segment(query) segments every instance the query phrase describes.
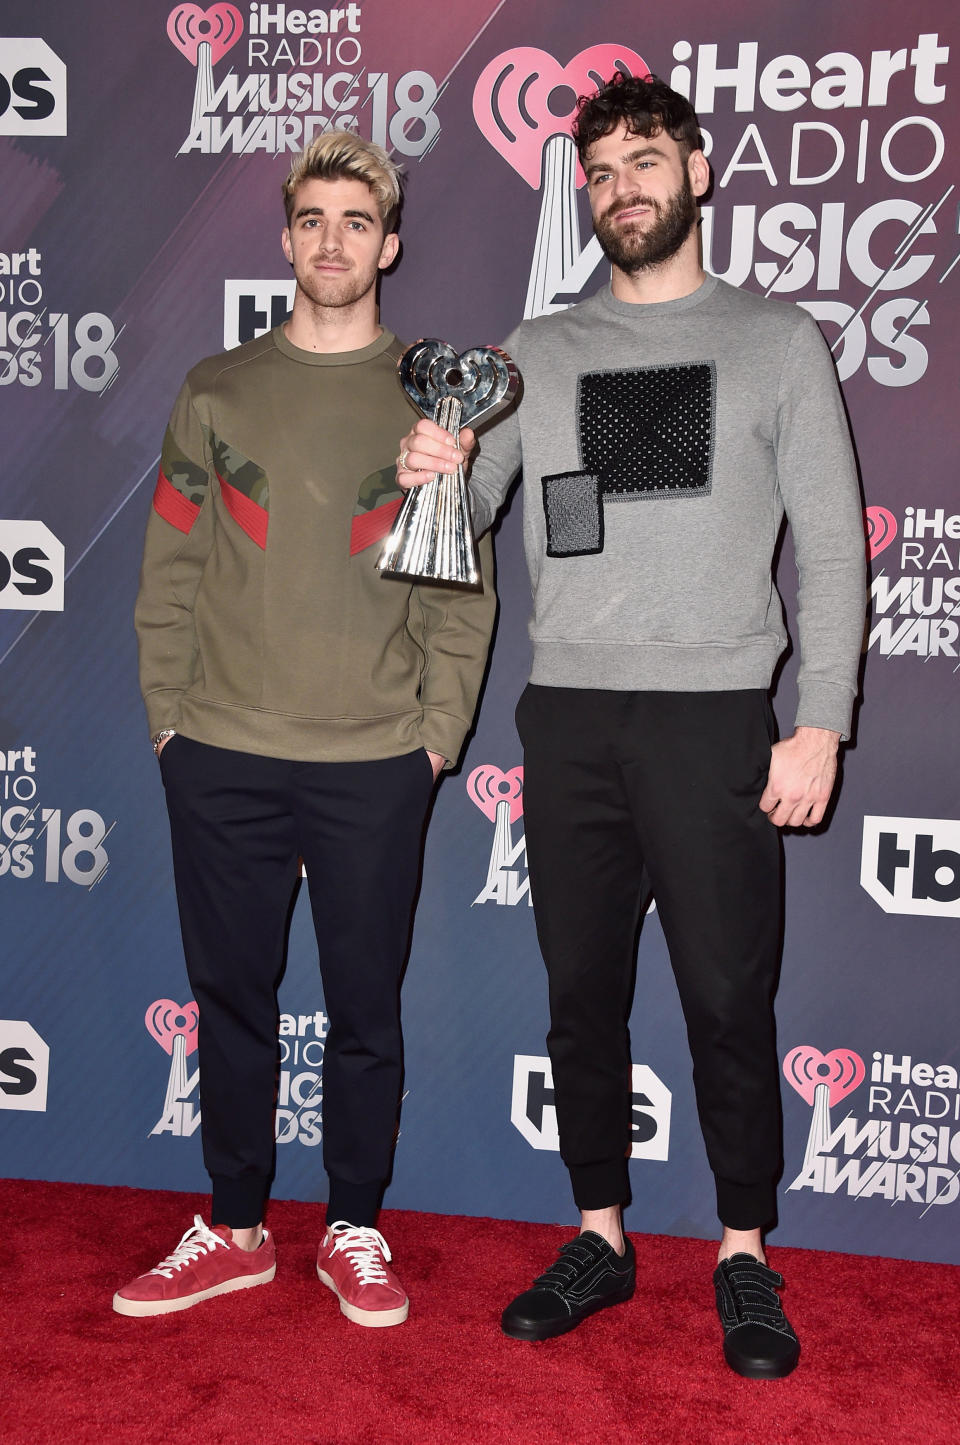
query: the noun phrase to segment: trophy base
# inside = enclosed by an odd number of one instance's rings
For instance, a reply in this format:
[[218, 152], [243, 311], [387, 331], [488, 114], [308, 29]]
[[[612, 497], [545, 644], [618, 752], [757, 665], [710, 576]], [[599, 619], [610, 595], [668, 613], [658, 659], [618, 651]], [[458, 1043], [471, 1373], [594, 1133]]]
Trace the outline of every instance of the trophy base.
[[382, 576], [401, 577], [409, 580], [476, 589], [482, 584], [463, 475], [461, 470], [457, 475], [436, 475], [428, 482], [409, 491], [376, 565]]
[[482, 580], [478, 572], [453, 575], [411, 570], [406, 570], [398, 566], [385, 566], [377, 564], [381, 577], [437, 586], [465, 590], [482, 591]]

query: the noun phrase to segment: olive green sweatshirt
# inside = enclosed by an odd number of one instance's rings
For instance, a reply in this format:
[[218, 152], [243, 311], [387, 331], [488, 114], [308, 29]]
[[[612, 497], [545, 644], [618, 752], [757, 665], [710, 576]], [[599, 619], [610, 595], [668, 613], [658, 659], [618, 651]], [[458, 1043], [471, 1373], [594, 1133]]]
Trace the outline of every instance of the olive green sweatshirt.
[[380, 546], [401, 504], [393, 466], [398, 442], [415, 417], [395, 374], [402, 346], [389, 331], [360, 351], [319, 355], [293, 347], [279, 328], [228, 353], [207, 359], [190, 371], [172, 412], [148, 525], [136, 615], [142, 688], [151, 736], [169, 726], [200, 742], [266, 756], [305, 761], [360, 761], [400, 755], [423, 747], [455, 762], [473, 716], [495, 612], [489, 539], [481, 544], [484, 583], [482, 593], [382, 577], [375, 568]]

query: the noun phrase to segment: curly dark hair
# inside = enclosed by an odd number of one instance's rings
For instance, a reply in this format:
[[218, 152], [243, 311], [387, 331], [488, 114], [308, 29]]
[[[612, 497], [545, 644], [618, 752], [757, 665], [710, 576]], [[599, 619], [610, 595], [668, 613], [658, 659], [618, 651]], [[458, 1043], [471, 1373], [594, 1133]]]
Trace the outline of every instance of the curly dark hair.
[[618, 73], [596, 93], [579, 97], [572, 133], [581, 163], [585, 160], [587, 149], [598, 140], [614, 131], [620, 123], [625, 123], [629, 133], [649, 137], [663, 130], [676, 141], [685, 160], [693, 150], [703, 149], [703, 142], [696, 114], [689, 101], [656, 76], [642, 78]]

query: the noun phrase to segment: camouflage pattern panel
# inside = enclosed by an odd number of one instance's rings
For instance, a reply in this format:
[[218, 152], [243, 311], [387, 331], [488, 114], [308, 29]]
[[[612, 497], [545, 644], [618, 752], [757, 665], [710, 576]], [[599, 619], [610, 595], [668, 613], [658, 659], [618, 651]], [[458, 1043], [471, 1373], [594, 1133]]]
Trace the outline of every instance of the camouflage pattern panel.
[[205, 436], [212, 453], [216, 470], [220, 478], [264, 510], [269, 512], [269, 486], [267, 477], [262, 467], [245, 456], [228, 442], [220, 438], [208, 428], [204, 427]]
[[265, 470], [228, 442], [220, 438], [206, 426], [204, 432], [213, 457], [224, 504], [231, 517], [255, 544], [263, 550], [266, 546], [269, 517], [269, 484]]
[[396, 482], [396, 464], [392, 463], [365, 477], [361, 483], [351, 525], [350, 556], [355, 555], [388, 536], [405, 497]]
[[168, 426], [163, 444], [160, 466], [153, 501], [154, 510], [167, 522], [185, 534], [190, 532], [206, 496], [209, 482], [206, 470], [184, 454]]

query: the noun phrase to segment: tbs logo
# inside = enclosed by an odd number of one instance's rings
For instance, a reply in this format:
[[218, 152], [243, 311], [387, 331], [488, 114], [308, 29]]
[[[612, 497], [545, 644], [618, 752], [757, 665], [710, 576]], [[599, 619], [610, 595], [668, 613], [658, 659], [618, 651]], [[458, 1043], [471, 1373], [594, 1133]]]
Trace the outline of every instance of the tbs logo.
[[275, 281], [251, 280], [224, 280], [224, 347], [228, 350], [262, 335], [279, 325], [289, 317], [292, 308], [296, 283], [292, 279]]
[[0, 1108], [28, 1111], [42, 1112], [46, 1111], [49, 1062], [49, 1048], [32, 1026], [24, 1021], [0, 1021]]
[[62, 611], [64, 604], [64, 547], [43, 522], [0, 520], [0, 609], [37, 611], [41, 610]]
[[881, 908], [889, 913], [960, 917], [960, 820], [922, 819], [867, 816], [864, 820], [860, 884]]
[[[560, 1151], [550, 1058], [518, 1055], [515, 1059], [512, 1096], [511, 1122], [534, 1149]], [[669, 1154], [669, 1146], [672, 1094], [648, 1065], [632, 1064], [631, 1157], [667, 1161]]]
[[0, 43], [0, 134], [24, 136], [63, 136], [67, 134], [67, 75], [65, 65], [45, 41], [39, 38], [1, 38]]

